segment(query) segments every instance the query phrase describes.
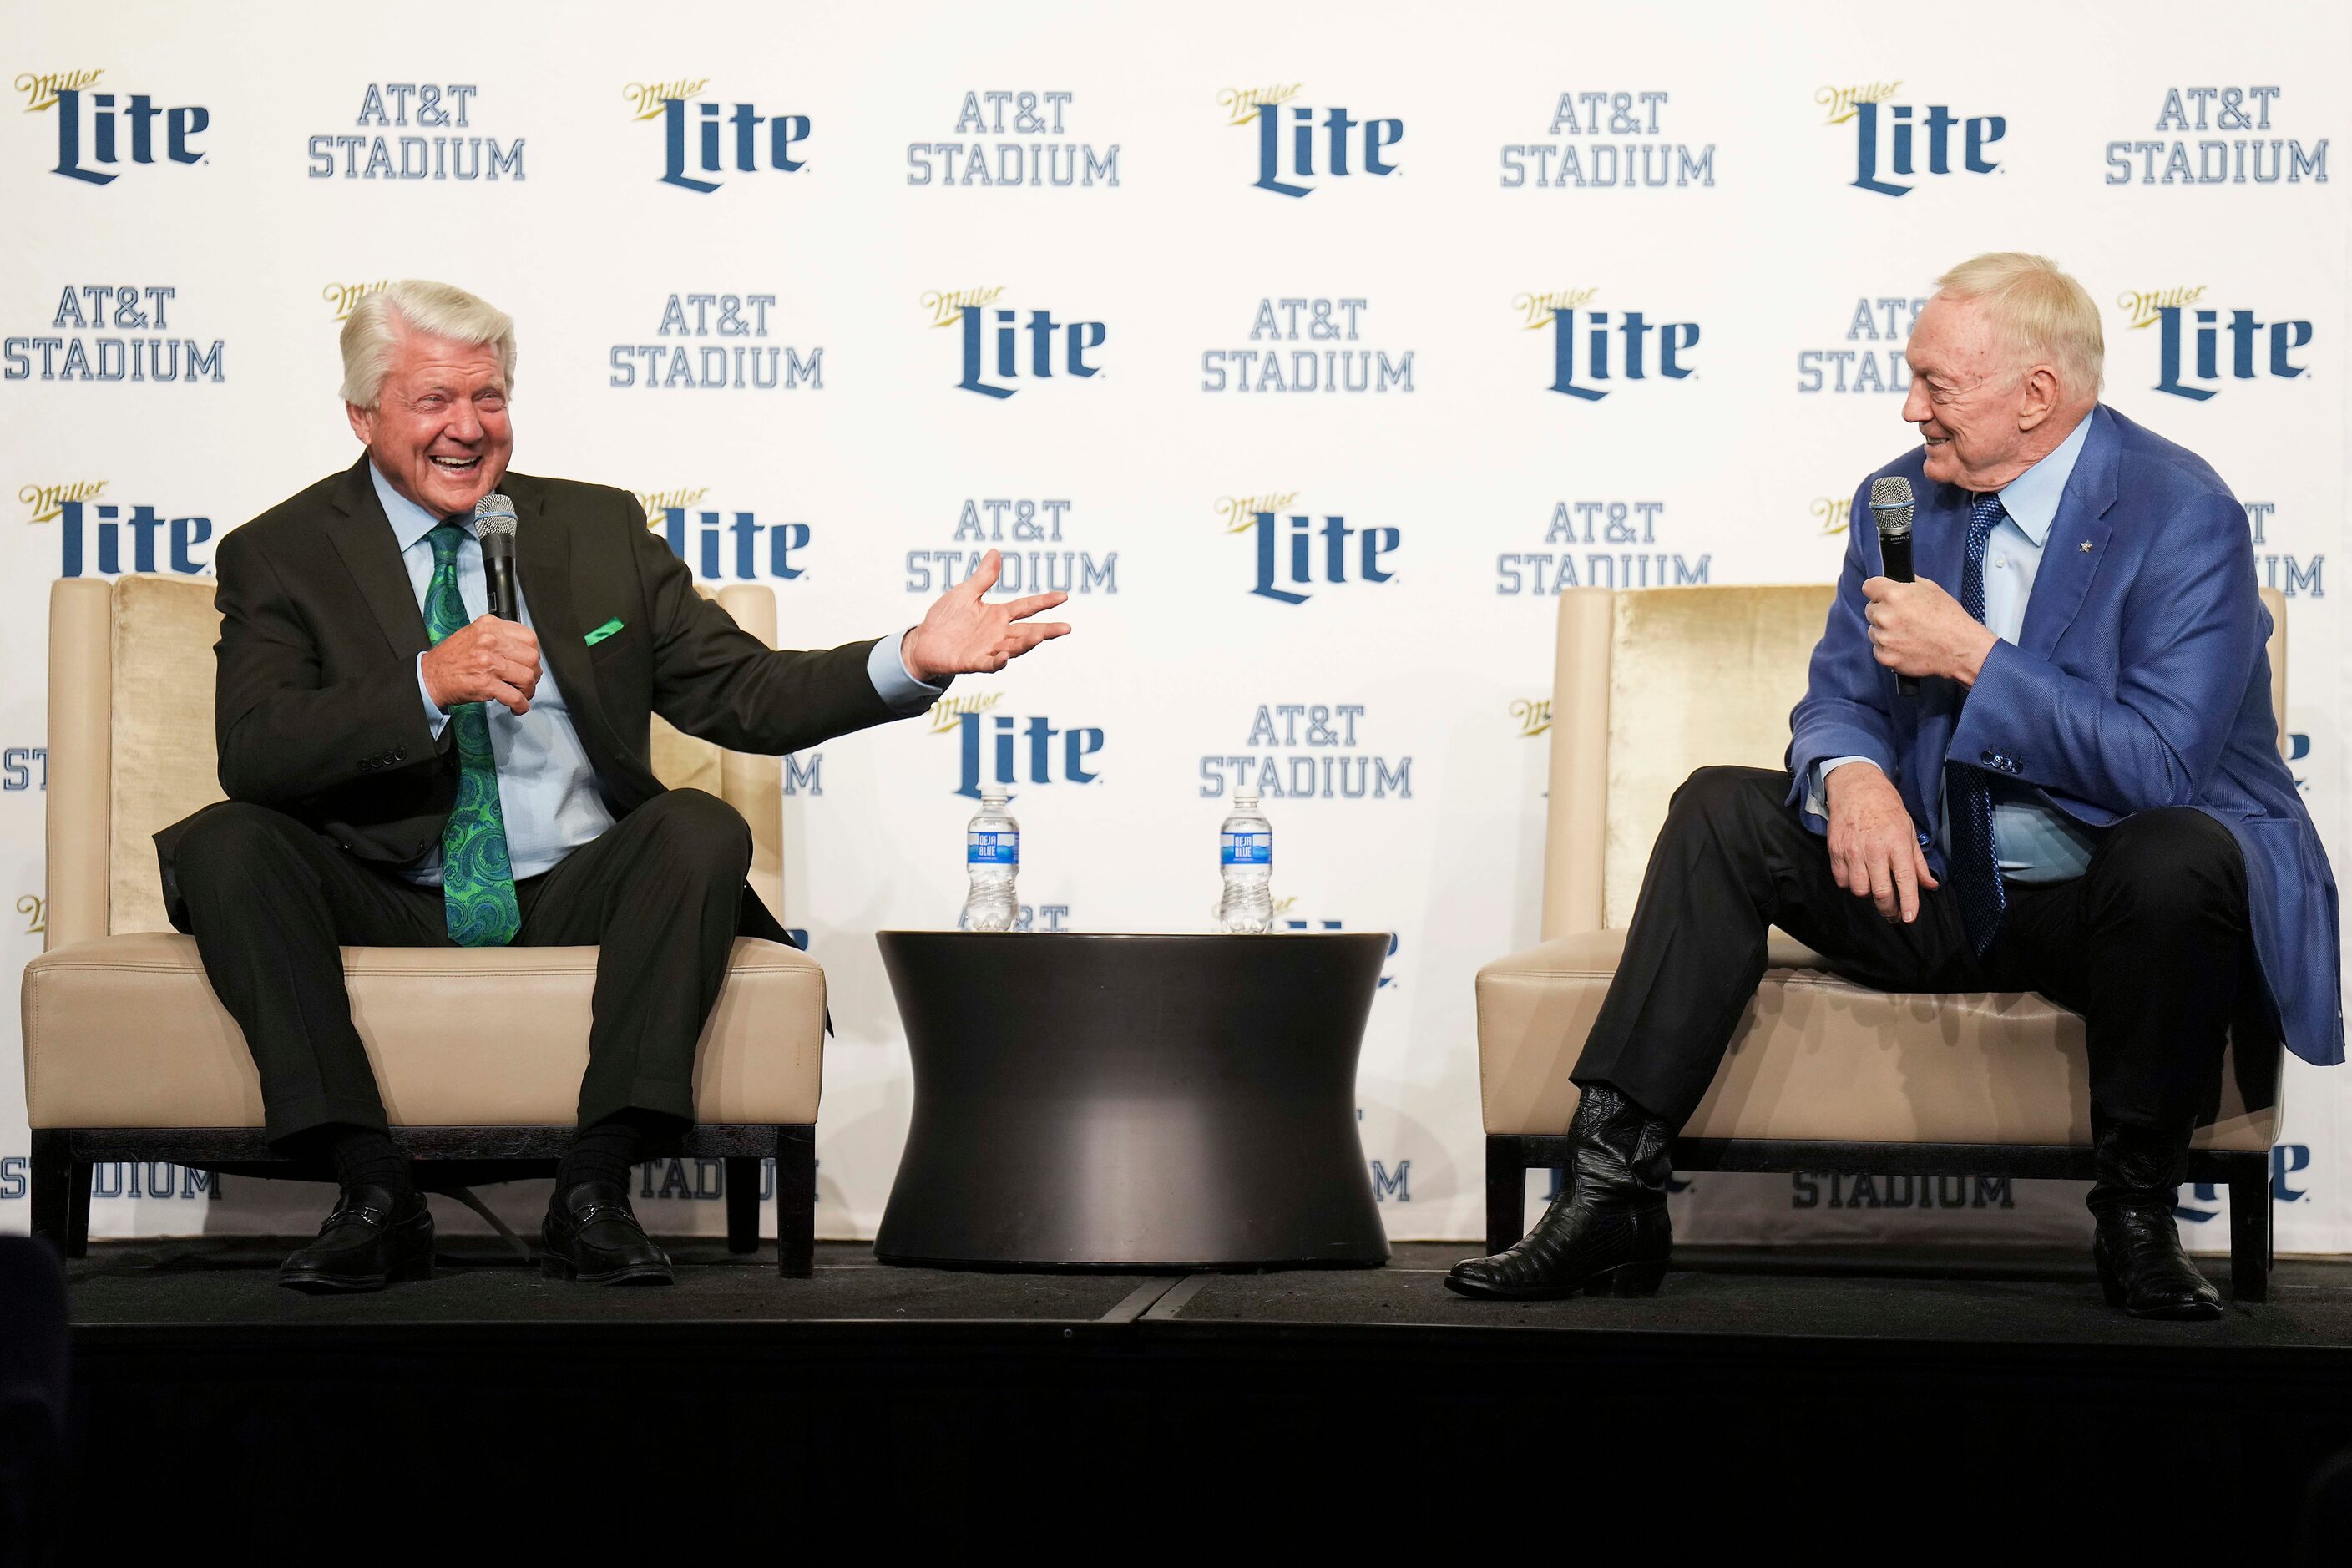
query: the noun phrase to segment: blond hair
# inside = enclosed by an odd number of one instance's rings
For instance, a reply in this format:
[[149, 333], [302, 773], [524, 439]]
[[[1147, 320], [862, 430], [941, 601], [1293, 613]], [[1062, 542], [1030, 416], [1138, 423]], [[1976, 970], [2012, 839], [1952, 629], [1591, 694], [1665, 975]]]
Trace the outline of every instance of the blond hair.
[[2002, 252], [1981, 255], [1951, 268], [1937, 280], [1939, 294], [1958, 300], [1980, 300], [1993, 324], [2009, 337], [2026, 363], [2049, 363], [2056, 371], [2067, 395], [2095, 398], [2103, 386], [2104, 337], [2097, 309], [2083, 286], [2047, 258], [2026, 253]]
[[511, 318], [478, 297], [449, 284], [405, 279], [362, 297], [354, 304], [339, 337], [344, 374], [341, 395], [345, 402], [366, 410], [374, 408], [401, 330], [405, 329], [470, 344], [495, 347], [507, 392], [512, 393], [516, 359], [515, 328]]

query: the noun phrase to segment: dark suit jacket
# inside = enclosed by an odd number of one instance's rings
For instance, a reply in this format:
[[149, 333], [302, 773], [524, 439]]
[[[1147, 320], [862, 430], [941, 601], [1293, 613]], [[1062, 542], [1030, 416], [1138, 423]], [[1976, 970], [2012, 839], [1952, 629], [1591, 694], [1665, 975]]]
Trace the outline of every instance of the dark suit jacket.
[[[219, 612], [215, 721], [220, 784], [228, 797], [291, 814], [360, 859], [396, 868], [438, 845], [458, 782], [453, 726], [431, 735], [417, 689], [415, 658], [429, 646], [422, 613], [363, 458], [350, 469], [313, 485], [225, 537], [215, 553]], [[648, 527], [627, 491], [509, 472], [500, 487], [518, 510], [518, 571], [547, 668], [555, 675], [605, 802], [617, 819], [665, 790], [649, 766], [650, 715], [733, 751], [777, 755], [893, 718], [866, 673], [871, 640], [820, 652], [772, 652], [697, 591], [689, 570]], [[173, 922], [186, 930], [186, 910], [173, 872], [173, 847], [194, 816], [155, 836]], [[772, 914], [746, 889], [743, 932], [784, 941]], [[584, 634], [617, 617], [624, 627], [590, 647]]]

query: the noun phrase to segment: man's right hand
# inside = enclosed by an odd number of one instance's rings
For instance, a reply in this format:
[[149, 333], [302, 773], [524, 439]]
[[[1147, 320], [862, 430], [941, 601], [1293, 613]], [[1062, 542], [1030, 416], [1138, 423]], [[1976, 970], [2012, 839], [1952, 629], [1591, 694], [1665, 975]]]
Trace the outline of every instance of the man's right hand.
[[1857, 761], [1832, 770], [1825, 781], [1828, 824], [1827, 845], [1834, 879], [1840, 887], [1859, 897], [1871, 898], [1882, 918], [1911, 924], [1917, 916], [1920, 890], [1939, 886], [1928, 868], [1911, 817], [1895, 786], [1875, 764]]
[[527, 712], [541, 673], [540, 647], [534, 631], [520, 623], [486, 614], [450, 635], [422, 656], [420, 670], [427, 696], [446, 712], [457, 704], [472, 701], [498, 701], [518, 715]]

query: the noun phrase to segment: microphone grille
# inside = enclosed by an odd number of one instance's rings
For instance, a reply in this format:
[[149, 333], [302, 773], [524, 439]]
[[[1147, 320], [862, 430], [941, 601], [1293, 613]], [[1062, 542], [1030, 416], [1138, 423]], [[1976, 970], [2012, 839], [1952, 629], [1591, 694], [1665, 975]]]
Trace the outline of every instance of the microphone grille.
[[515, 509], [509, 499], [500, 493], [492, 493], [478, 501], [474, 512], [478, 535], [511, 534], [517, 531], [519, 521]]
[[1898, 476], [1875, 479], [1872, 482], [1869, 503], [1881, 535], [1907, 535], [1911, 529], [1914, 512], [1914, 498], [1908, 479]]

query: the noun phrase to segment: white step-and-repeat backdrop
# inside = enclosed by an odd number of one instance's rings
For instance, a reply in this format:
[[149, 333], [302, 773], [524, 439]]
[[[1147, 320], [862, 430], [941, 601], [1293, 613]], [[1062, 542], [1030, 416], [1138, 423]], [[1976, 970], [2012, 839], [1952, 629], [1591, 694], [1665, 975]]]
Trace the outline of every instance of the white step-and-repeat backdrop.
[[[1276, 893], [1289, 925], [1396, 933], [1363, 1057], [1361, 1133], [1392, 1236], [1464, 1238], [1482, 1228], [1472, 973], [1536, 938], [1554, 595], [1563, 586], [1828, 581], [1858, 477], [1904, 449], [1905, 336], [1937, 272], [1979, 250], [2041, 250], [2074, 270], [2105, 309], [2112, 404], [2210, 458], [2247, 505], [2247, 546], [2291, 605], [2293, 763], [2340, 865], [2347, 862], [2339, 542], [2346, 495], [2347, 112], [2352, 26], [2340, 4], [1978, 5], [1957, 16], [1864, 5], [497, 5], [410, 16], [297, 4], [25, 4], [0, 16], [0, 964], [10, 975], [42, 943], [45, 602], [60, 574], [206, 572], [225, 531], [356, 456], [335, 395], [338, 321], [366, 289], [406, 275], [462, 283], [519, 321], [518, 468], [627, 487], [705, 579], [772, 584], [794, 647], [892, 632], [997, 547], [1010, 589], [1066, 588], [1076, 637], [954, 693], [950, 710], [793, 757], [786, 789], [788, 910], [831, 977], [819, 1234], [871, 1235], [908, 1120], [909, 1070], [872, 932], [956, 921], [962, 822], [1005, 758], [1025, 837], [1024, 915], [1034, 931], [1202, 930], [1215, 895], [1215, 829], [1235, 787], [1260, 787], [1276, 831]], [[1698, 1178], [1679, 1201], [1686, 1237], [2082, 1234], [2079, 1188], [1803, 1175]], [[2283, 1248], [2352, 1251], [2352, 1079], [2296, 1068], [2274, 1185]], [[100, 1234], [308, 1229], [324, 1194], [128, 1165], [100, 1171]], [[717, 1229], [719, 1168], [687, 1163], [646, 1171], [640, 1200], [660, 1227]], [[26, 1142], [11, 1007], [0, 1048], [0, 1227], [25, 1226]], [[2213, 1193], [2183, 1190], [2192, 1239], [2219, 1245]], [[1565, 311], [1608, 331], [1605, 360], [1568, 338]], [[541, 1198], [519, 1187], [495, 1199], [521, 1221]]]

